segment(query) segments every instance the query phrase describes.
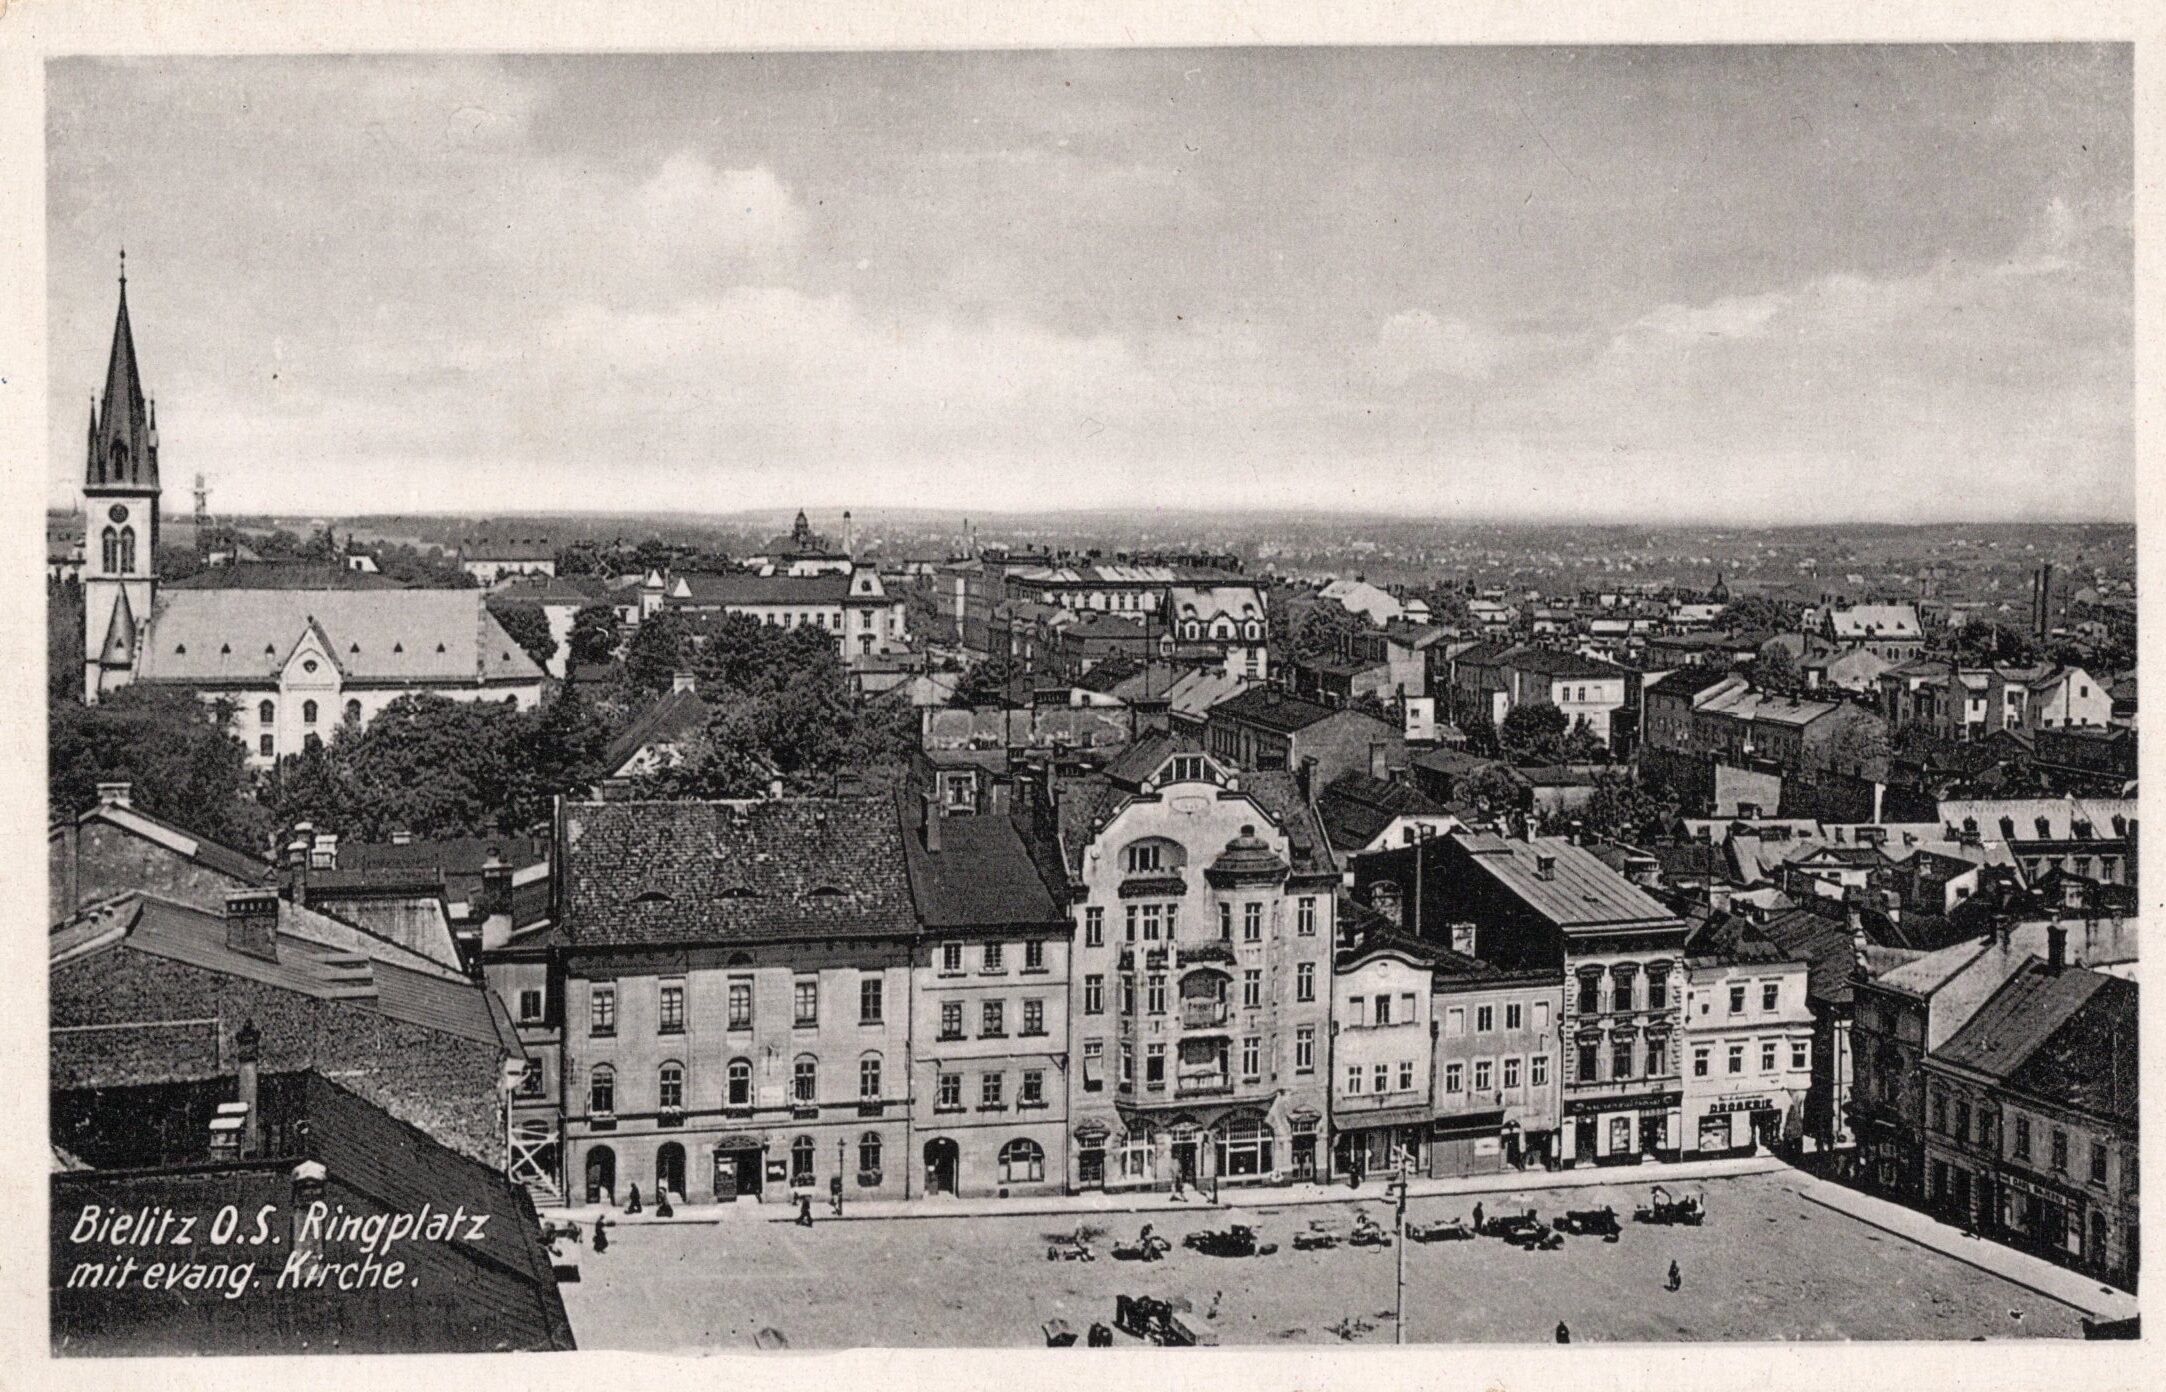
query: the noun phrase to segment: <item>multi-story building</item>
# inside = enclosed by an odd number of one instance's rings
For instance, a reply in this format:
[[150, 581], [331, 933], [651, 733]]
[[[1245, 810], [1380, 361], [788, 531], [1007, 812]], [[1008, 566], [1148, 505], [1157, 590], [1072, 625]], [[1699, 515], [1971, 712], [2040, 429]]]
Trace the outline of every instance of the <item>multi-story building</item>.
[[1172, 585], [1158, 617], [1163, 626], [1158, 643], [1161, 654], [1169, 658], [1213, 654], [1228, 677], [1261, 681], [1269, 677], [1267, 606], [1264, 591], [1256, 585]]
[[2140, 1248], [2137, 1191], [2137, 987], [2133, 982], [2065, 965], [2066, 933], [2055, 928], [2044, 960], [2030, 957], [1947, 1043], [1926, 1058], [1925, 1201], [1932, 1210], [1967, 1229], [2038, 1252], [2134, 1289]]
[[1563, 1163], [1609, 1163], [1676, 1154], [1683, 1144], [1677, 1038], [1686, 924], [1586, 849], [1561, 838], [1509, 839], [1490, 834], [1464, 832], [1362, 857], [1355, 865], [1355, 896], [1373, 899], [1372, 884], [1387, 879], [1405, 895], [1412, 932], [1432, 940], [1470, 928], [1473, 957], [1509, 971], [1564, 971], [1564, 993], [1560, 1012], [1563, 1122], [1556, 1158]]
[[1807, 627], [1808, 646], [1816, 652], [1862, 649], [1890, 662], [1901, 662], [1917, 656], [1923, 647], [1923, 636], [1916, 607], [1909, 604], [1872, 604], [1843, 607], [1831, 606], [1821, 611]]
[[1070, 965], [1073, 1065], [1068, 1071], [1072, 1185], [1078, 1189], [1164, 1187], [1174, 1182], [1263, 1180], [1317, 1175], [1329, 1104], [1329, 1035], [1336, 865], [1317, 817], [1286, 772], [1242, 771], [1159, 735], [1141, 741], [1099, 774], [1058, 779], [1036, 808], [1041, 824], [1057, 836], [1075, 933]]
[[2056, 870], [2101, 884], [2137, 884], [2139, 801], [2134, 798], [2072, 798], [1946, 799], [1940, 803], [1940, 820], [1950, 840], [2000, 841], [2022, 869], [2027, 880], [2034, 883]]
[[885, 796], [750, 801], [577, 803], [562, 808], [555, 862], [561, 894], [556, 954], [563, 980], [565, 1158], [572, 1194], [582, 1202], [623, 1202], [634, 1184], [704, 1202], [763, 1195], [828, 1193], [839, 1183], [849, 1196], [896, 1199], [916, 1193], [909, 1153], [910, 1008], [916, 921], [896, 804]]
[[1685, 947], [1686, 992], [1682, 1033], [1684, 1150], [1704, 1155], [1767, 1149], [1803, 1138], [1813, 1075], [1814, 1018], [1808, 999], [1808, 962], [1791, 957], [1748, 919], [1717, 914], [1697, 931]]
[[889, 595], [875, 566], [860, 565], [847, 572], [753, 574], [686, 573], [667, 580], [661, 607], [689, 615], [744, 614], [774, 627], [815, 627], [831, 634], [844, 658], [889, 654], [907, 645], [905, 605], [901, 598]]
[[1067, 1186], [1070, 1037], [1069, 923], [1012, 818], [999, 812], [954, 812], [929, 795], [914, 810], [904, 838], [911, 888], [923, 934], [912, 952], [909, 1077], [912, 1159], [922, 1166], [911, 1193], [979, 1195], [1063, 1192]]
[[[1561, 1115], [1563, 973], [1557, 966], [1502, 967], [1437, 944], [1432, 969], [1435, 1062], [1433, 1066], [1435, 1116], [1428, 1160], [1431, 1175], [1465, 1175], [1556, 1163]], [[1454, 936], [1471, 938], [1463, 926]]]
[[2106, 729], [2112, 720], [2112, 700], [2109, 690], [2082, 668], [2054, 665], [1963, 667], [1951, 662], [1920, 658], [1881, 671], [1875, 682], [1882, 713], [1894, 726], [1919, 726], [1953, 741], [1977, 741], [2004, 730], [2032, 737], [2045, 730]]
[[557, 569], [555, 545], [546, 537], [495, 537], [472, 540], [462, 545], [458, 557], [461, 568], [483, 586], [491, 586], [506, 578], [555, 576]]
[[1808, 1056], [1811, 1068], [1803, 1119], [1805, 1137], [1821, 1151], [1847, 1150], [1854, 1142], [1850, 1127], [1850, 1091], [1853, 1077], [1851, 1027], [1854, 1006], [1852, 982], [1862, 950], [1839, 906], [1823, 899], [1769, 916], [1758, 927], [1787, 956], [1807, 962], [1806, 1002], [1813, 1021]]
[[1212, 706], [1207, 716], [1206, 747], [1217, 760], [1233, 768], [1263, 771], [1299, 770], [1309, 760], [1312, 785], [1320, 788], [1352, 770], [1381, 777], [1404, 759], [1404, 738], [1393, 726], [1367, 712], [1332, 707], [1292, 696], [1274, 684], [1254, 685]]
[[1350, 902], [1339, 905], [1342, 944], [1334, 960], [1330, 1036], [1331, 1116], [1334, 1174], [1378, 1174], [1402, 1162], [1426, 1174], [1430, 1163], [1429, 1136], [1435, 1113], [1431, 1066], [1435, 1025], [1431, 1010], [1432, 946], [1403, 934], [1383, 918]]

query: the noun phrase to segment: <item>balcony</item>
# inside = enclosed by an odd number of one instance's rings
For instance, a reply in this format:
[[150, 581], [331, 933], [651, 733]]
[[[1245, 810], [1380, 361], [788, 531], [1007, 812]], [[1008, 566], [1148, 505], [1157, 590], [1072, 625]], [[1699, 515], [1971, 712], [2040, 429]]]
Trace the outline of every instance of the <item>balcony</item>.
[[1225, 1001], [1192, 1001], [1183, 1003], [1181, 1013], [1182, 1028], [1190, 1030], [1225, 1028], [1230, 1017], [1230, 1009]]
[[1178, 1080], [1176, 1095], [1183, 1098], [1219, 1096], [1230, 1094], [1234, 1088], [1230, 1076], [1224, 1073], [1185, 1075]]
[[1200, 963], [1231, 963], [1236, 960], [1232, 944], [1221, 941], [1213, 941], [1179, 946], [1176, 950], [1177, 961], [1181, 965]]

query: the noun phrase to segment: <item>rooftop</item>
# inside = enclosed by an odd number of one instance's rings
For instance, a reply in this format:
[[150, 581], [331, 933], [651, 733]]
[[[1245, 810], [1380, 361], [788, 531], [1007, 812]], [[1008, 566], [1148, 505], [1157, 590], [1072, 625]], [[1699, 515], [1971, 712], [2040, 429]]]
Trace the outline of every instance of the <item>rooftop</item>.
[[1679, 927], [1677, 917], [1633, 883], [1609, 868], [1589, 849], [1560, 838], [1509, 839], [1488, 833], [1459, 833], [1454, 837], [1473, 863], [1536, 912], [1564, 930], [1636, 926]]
[[138, 675], [143, 680], [190, 684], [234, 682], [256, 685], [271, 682], [312, 631], [347, 683], [412, 683], [539, 682], [542, 671], [488, 612], [479, 590], [207, 589], [162, 593], [141, 641]]

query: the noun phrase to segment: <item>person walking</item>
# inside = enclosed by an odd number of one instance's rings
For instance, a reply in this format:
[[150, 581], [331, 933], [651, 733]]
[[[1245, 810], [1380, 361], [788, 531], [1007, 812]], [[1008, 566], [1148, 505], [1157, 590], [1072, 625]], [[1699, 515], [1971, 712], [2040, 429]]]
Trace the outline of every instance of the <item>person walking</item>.
[[1170, 1196], [1170, 1202], [1186, 1202], [1187, 1198], [1185, 1179], [1185, 1169], [1176, 1169]]
[[594, 1225], [592, 1250], [598, 1254], [606, 1252], [608, 1245], [608, 1239], [606, 1229], [607, 1221], [606, 1214], [597, 1215]]
[[630, 1186], [628, 1201], [624, 1210], [628, 1214], [637, 1214], [642, 1212], [642, 1204], [638, 1185], [635, 1183]]
[[669, 1200], [669, 1193], [666, 1187], [658, 1188], [655, 1209], [655, 1217], [662, 1219], [668, 1219], [673, 1217], [673, 1209]]
[[1681, 1290], [1681, 1271], [1678, 1263], [1673, 1259], [1669, 1265], [1667, 1279], [1667, 1289], [1673, 1293]]
[[1569, 1344], [1571, 1340], [1570, 1332], [1566, 1323], [1560, 1320], [1556, 1326], [1555, 1335], [1555, 1341], [1559, 1344]]
[[1478, 1234], [1482, 1232], [1484, 1227], [1484, 1211], [1482, 1205], [1478, 1200], [1473, 1209], [1473, 1221], [1475, 1230]]
[[798, 1226], [810, 1228], [813, 1224], [812, 1208], [809, 1194], [799, 1194], [799, 1212], [795, 1221]]

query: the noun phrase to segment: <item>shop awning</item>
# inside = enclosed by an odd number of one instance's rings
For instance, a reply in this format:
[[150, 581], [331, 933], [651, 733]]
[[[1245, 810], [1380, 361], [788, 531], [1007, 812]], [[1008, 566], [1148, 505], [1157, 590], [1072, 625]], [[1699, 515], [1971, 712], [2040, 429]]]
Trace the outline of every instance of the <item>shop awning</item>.
[[1407, 1126], [1426, 1126], [1434, 1116], [1432, 1106], [1421, 1105], [1372, 1111], [1342, 1116], [1339, 1130], [1348, 1131]]

